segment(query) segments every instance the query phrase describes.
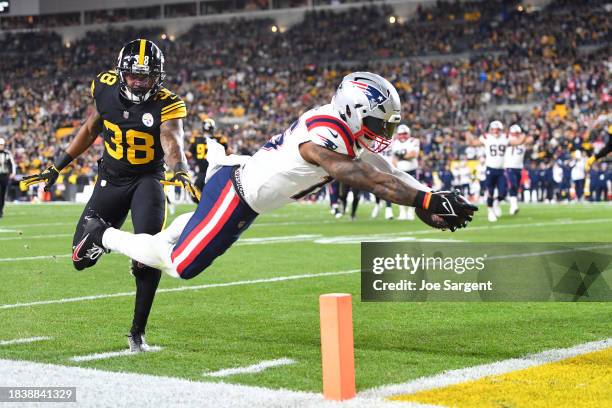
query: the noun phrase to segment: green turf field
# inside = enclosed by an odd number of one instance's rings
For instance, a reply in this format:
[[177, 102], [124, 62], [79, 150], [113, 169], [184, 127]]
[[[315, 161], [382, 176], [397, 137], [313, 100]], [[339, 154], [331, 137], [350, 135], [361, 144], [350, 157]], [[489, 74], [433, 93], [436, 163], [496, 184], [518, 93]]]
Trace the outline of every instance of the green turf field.
[[[163, 276], [160, 288], [174, 288], [223, 283], [240, 284], [158, 293], [146, 332], [149, 344], [163, 346], [162, 352], [79, 363], [69, 362], [69, 357], [118, 350], [126, 346], [125, 335], [131, 323], [133, 297], [129, 295], [44, 304], [18, 305], [25, 303], [133, 292], [133, 278], [129, 275], [128, 258], [113, 254], [105, 255], [95, 268], [80, 272], [73, 271], [69, 255], [73, 230], [82, 208], [78, 205], [8, 205], [0, 222], [0, 340], [38, 336], [53, 337], [48, 341], [0, 347], [0, 358], [30, 360], [111, 370], [181, 377], [203, 381], [221, 381], [201, 376], [205, 372], [285, 357], [296, 360], [296, 364], [267, 370], [262, 373], [224, 377], [225, 382], [320, 392], [321, 386], [318, 310], [318, 295], [330, 292], [348, 292], [354, 295], [355, 352], [358, 390], [407, 380], [447, 370], [505, 359], [543, 350], [612, 337], [612, 303], [360, 303], [359, 241], [373, 238], [390, 240], [410, 236], [417, 238], [450, 238], [472, 242], [535, 241], [610, 241], [612, 237], [612, 205], [524, 205], [516, 218], [506, 216], [494, 225], [488, 224], [483, 210], [469, 229], [454, 233], [434, 231], [419, 222], [370, 220], [371, 204], [362, 206], [357, 221], [332, 219], [326, 205], [296, 204], [259, 218], [245, 236], [207, 271], [189, 282]], [[252, 280], [320, 273], [324, 275], [272, 282], [244, 282]], [[189, 211], [192, 206], [181, 206], [177, 213]], [[323, 273], [353, 271], [339, 275]]]

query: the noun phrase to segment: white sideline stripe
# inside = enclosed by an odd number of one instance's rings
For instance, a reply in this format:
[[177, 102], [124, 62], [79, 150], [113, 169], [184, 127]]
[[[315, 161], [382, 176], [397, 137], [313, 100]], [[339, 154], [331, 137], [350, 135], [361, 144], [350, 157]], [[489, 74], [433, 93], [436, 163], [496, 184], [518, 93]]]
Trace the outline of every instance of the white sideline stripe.
[[[182, 248], [178, 254], [173, 260], [173, 265], [178, 268], [183, 261], [189, 257], [200, 243], [202, 241], [207, 237], [219, 222], [220, 219], [224, 216], [232, 201], [236, 196], [235, 190], [233, 188], [229, 188], [226, 193], [221, 203], [207, 223], [197, 234], [190, 239], [186, 246]], [[175, 249], [176, 252], [179, 249]]]
[[295, 360], [287, 358], [281, 358], [279, 359], [262, 361], [256, 364], [251, 365], [247, 366], [223, 369], [217, 371], [211, 372], [204, 372], [203, 375], [209, 377], [224, 377], [241, 374], [252, 374], [261, 372], [269, 368], [295, 364], [296, 362]]
[[568, 348], [547, 350], [539, 353], [531, 354], [521, 357], [460, 369], [446, 371], [430, 377], [422, 377], [405, 383], [378, 387], [360, 392], [358, 395], [365, 398], [382, 398], [397, 395], [410, 394], [465, 382], [477, 380], [485, 377], [504, 374], [514, 371], [571, 358], [580, 355], [606, 349], [612, 347], [612, 337], [602, 340], [581, 344]]
[[[157, 293], [179, 292], [197, 290], [221, 287], [237, 286], [276, 282], [296, 280], [359, 273], [359, 269], [350, 270], [331, 272], [326, 272], [315, 274], [307, 274], [287, 276], [230, 282], [223, 283], [207, 284], [192, 286], [184, 286], [173, 288], [166, 288], [158, 289]], [[8, 304], [0, 305], [0, 310], [5, 309], [17, 308], [35, 306], [64, 303], [68, 303], [109, 298], [122, 297], [131, 297], [135, 295], [135, 292], [121, 292], [119, 293], [105, 294], [50, 300], [37, 301], [22, 303]]]
[[[138, 355], [144, 353], [139, 353], [133, 352], [128, 349], [125, 350], [92, 354], [80, 356], [75, 356], [70, 358], [69, 360], [75, 362], [83, 362], [111, 358], [115, 357], [128, 356]], [[164, 348], [157, 346], [150, 346], [147, 353], [152, 352], [157, 352], [162, 350]]]
[[43, 336], [39, 336], [37, 337], [21, 338], [17, 339], [5, 340], [0, 340], [0, 346], [5, 346], [17, 344], [23, 344], [35, 342], [40, 341], [49, 340], [53, 339], [51, 337]]
[[142, 407], [151, 406], [191, 408], [281, 408], [293, 407], [322, 408], [384, 408], [423, 407], [423, 405], [359, 398], [340, 403], [327, 401], [318, 393], [232, 384], [221, 382], [201, 382], [172, 377], [167, 377], [121, 372], [110, 372], [84, 367], [66, 366], [17, 360], [0, 360], [0, 376], [3, 386], [12, 387], [34, 386], [59, 387], [68, 385], [77, 387], [78, 405], [88, 407]]

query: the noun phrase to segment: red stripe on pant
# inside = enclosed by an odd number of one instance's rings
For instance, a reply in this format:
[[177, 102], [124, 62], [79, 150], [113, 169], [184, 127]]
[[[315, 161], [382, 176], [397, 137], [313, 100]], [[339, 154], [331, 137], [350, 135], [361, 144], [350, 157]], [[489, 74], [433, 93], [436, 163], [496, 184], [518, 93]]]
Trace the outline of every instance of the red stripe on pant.
[[229, 192], [232, 187], [231, 179], [229, 180], [226, 185], [223, 189], [219, 197], [212, 208], [204, 219], [194, 228], [180, 245], [180, 246], [174, 249], [171, 256], [171, 259], [174, 263], [174, 259], [182, 252], [204, 227], [208, 224], [219, 208]]
[[197, 245], [181, 263], [176, 268], [179, 275], [183, 272], [185, 268], [191, 264], [195, 259], [204, 249], [217, 235], [225, 225], [238, 205], [240, 199], [236, 194], [228, 205], [228, 207], [214, 227]]

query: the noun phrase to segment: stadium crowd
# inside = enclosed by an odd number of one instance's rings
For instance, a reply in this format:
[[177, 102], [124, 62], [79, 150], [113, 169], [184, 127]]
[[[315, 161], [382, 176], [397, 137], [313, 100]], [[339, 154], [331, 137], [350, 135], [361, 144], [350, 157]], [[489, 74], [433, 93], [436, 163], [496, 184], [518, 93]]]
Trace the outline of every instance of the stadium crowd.
[[[243, 20], [197, 25], [176, 39], [165, 34], [161, 28], [109, 30], [93, 32], [72, 44], [64, 44], [58, 35], [47, 31], [2, 35], [0, 42], [0, 93], [0, 127], [22, 175], [38, 172], [66, 146], [74, 130], [88, 113], [90, 102], [89, 83], [97, 73], [114, 67], [120, 44], [142, 36], [156, 41], [166, 56], [168, 76], [165, 85], [185, 99], [190, 113], [184, 125], [188, 139], [196, 135], [204, 117], [218, 118], [234, 152], [250, 154], [271, 136], [280, 132], [307, 107], [327, 103], [343, 75], [350, 70], [362, 69], [380, 73], [396, 85], [403, 102], [403, 119], [421, 140], [420, 173], [426, 177], [449, 169], [453, 161], [476, 158], [477, 152], [464, 143], [466, 131], [481, 135], [490, 119], [501, 119], [507, 126], [517, 122], [535, 141], [527, 153], [528, 167], [552, 171], [555, 163], [570, 166], [577, 149], [588, 155], [603, 145], [607, 127], [596, 120], [610, 114], [612, 65], [610, 39], [610, 16], [601, 9], [606, 2], [554, 0], [545, 10], [529, 13], [517, 7], [517, 1], [498, 0], [486, 2], [439, 2], [435, 7], [421, 7], [411, 20], [391, 19], [394, 11], [388, 6], [349, 9], [343, 12], [309, 11], [303, 21], [289, 28], [277, 27], [271, 19]], [[103, 146], [99, 144], [77, 160], [66, 180], [86, 184], [96, 174], [96, 160]], [[604, 164], [592, 168], [609, 181], [610, 169]]]

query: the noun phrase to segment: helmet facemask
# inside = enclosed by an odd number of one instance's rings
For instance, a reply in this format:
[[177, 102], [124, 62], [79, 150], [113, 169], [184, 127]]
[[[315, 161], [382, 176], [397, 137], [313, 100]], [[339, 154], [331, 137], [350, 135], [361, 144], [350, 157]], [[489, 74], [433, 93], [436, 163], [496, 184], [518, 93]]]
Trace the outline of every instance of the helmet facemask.
[[355, 135], [360, 146], [361, 146], [375, 153], [383, 152], [391, 143], [393, 136], [400, 120], [399, 115], [397, 115], [397, 121], [390, 121], [393, 117], [389, 121], [379, 118], [371, 116], [366, 117], [362, 120], [363, 125], [360, 131]]

